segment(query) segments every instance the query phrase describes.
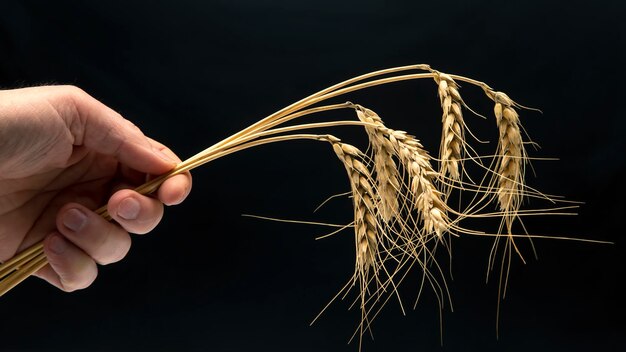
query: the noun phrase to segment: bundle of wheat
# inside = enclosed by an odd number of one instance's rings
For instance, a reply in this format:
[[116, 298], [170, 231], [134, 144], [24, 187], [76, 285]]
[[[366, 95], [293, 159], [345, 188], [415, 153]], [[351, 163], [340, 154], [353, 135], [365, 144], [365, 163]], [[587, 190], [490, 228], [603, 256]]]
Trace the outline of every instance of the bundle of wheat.
[[[462, 76], [447, 74], [432, 69], [427, 65], [411, 65], [373, 72], [344, 81], [292, 104], [223, 140], [181, 163], [170, 172], [146, 183], [136, 189], [140, 194], [152, 193], [168, 178], [235, 152], [269, 143], [305, 139], [330, 143], [335, 153], [347, 171], [354, 210], [354, 221], [345, 228], [353, 228], [355, 239], [355, 273], [335, 298], [357, 287], [358, 291], [356, 302], [361, 310], [361, 321], [355, 333], [360, 339], [388, 300], [396, 296], [402, 307], [398, 288], [413, 267], [419, 267], [422, 276], [420, 288], [427, 282], [433, 288], [442, 308], [449, 295], [443, 273], [434, 254], [438, 246], [448, 247], [452, 235], [494, 236], [496, 240], [490, 261], [492, 267], [500, 238], [506, 239], [502, 265], [500, 290], [505, 288], [512, 247], [522, 256], [513, 239], [521, 236], [542, 237], [515, 233], [515, 223], [523, 216], [563, 213], [575, 207], [571, 205], [540, 209], [521, 209], [523, 198], [544, 198], [555, 204], [560, 201], [524, 185], [524, 170], [529, 158], [525, 151], [517, 109], [522, 108], [505, 94], [494, 90], [484, 83]], [[419, 140], [403, 131], [388, 128], [374, 111], [349, 102], [315, 107], [310, 106], [351, 92], [382, 84], [429, 78], [436, 82], [442, 110], [442, 134], [438, 160], [429, 156]], [[457, 80], [480, 87], [494, 103], [498, 140], [497, 150], [490, 156], [476, 156], [465, 137], [466, 125], [462, 111], [466, 106], [459, 93]], [[41, 242], [20, 253], [0, 266], [0, 296], [46, 265], [46, 260]], [[370, 147], [366, 153], [330, 134], [301, 133], [347, 125], [363, 127], [369, 138]], [[357, 119], [286, 125], [290, 121], [306, 115], [341, 109], [356, 110]], [[495, 232], [461, 227], [460, 223], [464, 218], [500, 217], [501, 227]], [[446, 203], [452, 189], [471, 194], [471, 202], [461, 209]], [[462, 176], [468, 172], [464, 166], [468, 162], [474, 162], [484, 173], [467, 181]], [[98, 210], [99, 215], [111, 220], [104, 206]], [[433, 169], [431, 161], [439, 161], [439, 171]], [[483, 161], [486, 157], [492, 160], [488, 168]], [[419, 73], [398, 74], [414, 70], [424, 71]], [[488, 211], [489, 206], [497, 207], [498, 211]]]

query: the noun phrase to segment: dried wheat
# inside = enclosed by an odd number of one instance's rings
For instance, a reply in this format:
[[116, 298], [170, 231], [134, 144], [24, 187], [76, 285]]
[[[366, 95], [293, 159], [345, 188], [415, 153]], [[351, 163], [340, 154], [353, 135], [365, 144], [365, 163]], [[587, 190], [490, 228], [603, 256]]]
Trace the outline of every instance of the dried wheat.
[[[434, 180], [439, 174], [431, 167], [430, 158], [418, 140], [402, 131], [394, 130], [385, 126], [381, 118], [372, 110], [356, 105], [357, 114], [360, 120], [372, 124], [365, 127], [374, 151], [374, 166], [377, 173], [378, 189], [382, 204], [388, 207], [397, 213], [399, 208], [397, 191], [401, 185], [399, 172], [393, 158], [397, 157], [408, 174], [409, 179], [407, 187], [412, 196], [410, 200], [412, 208], [418, 210], [420, 220], [424, 222], [424, 229], [426, 234], [434, 232], [440, 237], [449, 228], [445, 203], [440, 192], [435, 187]], [[384, 212], [379, 214], [383, 219], [387, 219]]]
[[343, 163], [349, 177], [353, 196], [355, 238], [356, 246], [356, 266], [359, 273], [364, 277], [367, 273], [370, 267], [373, 267], [376, 260], [378, 239], [377, 238], [378, 227], [375, 216], [375, 193], [371, 183], [371, 176], [369, 171], [365, 165], [360, 161], [363, 156], [359, 149], [351, 145], [341, 142], [333, 137], [330, 141], [337, 156]]
[[356, 104], [355, 108], [359, 119], [364, 122], [369, 123], [365, 127], [373, 152], [374, 169], [376, 173], [376, 179], [380, 205], [377, 208], [378, 215], [386, 222], [388, 222], [398, 215], [399, 210], [398, 195], [397, 193], [400, 188], [400, 179], [399, 172], [393, 158], [394, 152], [394, 148], [387, 135], [385, 134], [386, 130], [381, 118], [374, 112]]
[[462, 153], [464, 141], [464, 124], [462, 110], [463, 102], [458, 90], [458, 85], [449, 75], [437, 71], [433, 71], [435, 81], [438, 85], [438, 93], [443, 112], [442, 117], [442, 135], [439, 155], [441, 176], [449, 175], [452, 180], [459, 180], [461, 175], [460, 171], [462, 159]]
[[[521, 133], [522, 128], [515, 108], [520, 108], [506, 94], [494, 91], [485, 83], [461, 76], [445, 74], [431, 69], [426, 65], [411, 65], [373, 72], [350, 79], [315, 93], [276, 112], [217, 143], [180, 164], [175, 169], [137, 188], [137, 192], [147, 194], [155, 191], [165, 179], [240, 150], [281, 141], [308, 139], [329, 142], [348, 173], [353, 201], [356, 256], [355, 273], [343, 290], [348, 291], [358, 283], [360, 293], [355, 302], [360, 301], [362, 321], [357, 331], [362, 335], [385, 303], [395, 294], [402, 307], [397, 288], [415, 264], [423, 270], [422, 286], [427, 280], [433, 288], [442, 308], [442, 298], [449, 295], [445, 281], [440, 286], [437, 276], [444, 276], [434, 256], [436, 247], [441, 243], [446, 244], [444, 233], [485, 234], [464, 229], [457, 224], [464, 217], [482, 217], [503, 216], [490, 259], [490, 267], [500, 238], [506, 237], [505, 252], [502, 264], [500, 291], [507, 286], [502, 280], [503, 274], [508, 274], [512, 248], [516, 250], [512, 225], [520, 215], [533, 213], [520, 210], [523, 197], [542, 195], [524, 185], [524, 169], [527, 158]], [[439, 154], [440, 165], [438, 173], [431, 166], [431, 158], [417, 139], [402, 131], [387, 128], [380, 117], [373, 111], [350, 103], [305, 108], [334, 97], [366, 88], [390, 83], [425, 78], [436, 80], [442, 111], [442, 137]], [[472, 134], [463, 121], [462, 107], [466, 107], [460, 95], [457, 81], [480, 86], [495, 103], [494, 110], [500, 135], [495, 160], [488, 168], [482, 181], [467, 187], [461, 180], [463, 175], [469, 176], [464, 169], [464, 156], [482, 166], [480, 158], [465, 141], [465, 133]], [[47, 263], [41, 242], [0, 266], [0, 296]], [[364, 126], [369, 138], [372, 152], [371, 158], [356, 148], [330, 135], [291, 134], [296, 131], [350, 125]], [[304, 115], [344, 108], [355, 108], [359, 121], [336, 121], [277, 127]], [[464, 191], [478, 194], [466, 209], [455, 211], [445, 203], [451, 187], [458, 187]], [[498, 213], [480, 213], [491, 201], [498, 202]], [[397, 74], [408, 70], [424, 70], [428, 73]], [[97, 213], [110, 220], [104, 206]], [[392, 76], [377, 79], [372, 78], [384, 75]], [[542, 209], [536, 215], [546, 214]], [[439, 186], [448, 188], [441, 192]]]
[[524, 163], [526, 159], [526, 155], [522, 138], [519, 117], [514, 108], [515, 104], [507, 95], [501, 92], [494, 93], [494, 111], [499, 132], [499, 152], [497, 196], [500, 209], [504, 214], [507, 230], [510, 234], [512, 224], [520, 208], [522, 197], [524, 193]]
[[400, 131], [393, 131], [390, 135], [390, 139], [394, 145], [397, 154], [401, 162], [408, 173], [409, 179], [409, 189], [413, 197], [413, 206], [418, 210], [420, 218], [423, 222], [423, 228], [427, 234], [435, 232], [439, 238], [449, 229], [449, 223], [447, 215], [446, 206], [442, 198], [442, 194], [435, 188], [434, 181], [438, 174], [432, 167], [430, 163], [430, 158], [418, 140], [411, 136]]

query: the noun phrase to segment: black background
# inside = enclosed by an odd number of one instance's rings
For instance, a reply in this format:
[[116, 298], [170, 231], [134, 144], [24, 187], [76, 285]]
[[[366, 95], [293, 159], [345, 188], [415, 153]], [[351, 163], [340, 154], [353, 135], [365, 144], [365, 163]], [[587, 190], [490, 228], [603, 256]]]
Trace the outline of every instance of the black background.
[[[456, 238], [449, 282], [455, 309], [443, 311], [443, 343], [440, 347], [438, 311], [432, 292], [427, 293], [415, 310], [402, 317], [397, 303], [391, 303], [374, 325], [375, 341], [365, 339], [365, 351], [589, 351], [626, 351], [626, 326], [623, 282], [626, 268], [623, 223], [625, 210], [624, 63], [626, 8], [621, 1], [335, 1], [0, 1], [0, 86], [7, 88], [45, 84], [76, 84], [141, 127], [145, 133], [169, 145], [184, 159], [288, 104], [333, 83], [374, 69], [425, 62], [440, 70], [483, 80], [524, 104], [542, 109], [543, 113], [523, 112], [524, 126], [543, 148], [532, 153], [538, 157], [557, 157], [561, 160], [534, 162], [538, 178], [530, 177], [528, 183], [546, 192], [585, 202], [576, 217], [534, 219], [528, 223], [533, 233], [614, 241], [614, 246], [565, 241], [536, 240], [539, 259], [533, 261], [530, 246], [522, 246], [529, 264], [514, 260], [508, 295], [502, 306], [499, 340], [495, 335], [496, 282], [484, 283], [490, 239]], [[335, 303], [312, 328], [307, 324], [345, 282], [353, 269], [353, 243], [349, 232], [321, 241], [313, 240], [327, 229], [241, 218], [242, 213], [318, 221], [349, 222], [351, 203], [343, 198], [314, 214], [313, 210], [325, 197], [348, 190], [344, 171], [327, 146], [307, 141], [259, 148], [223, 158], [194, 172], [194, 190], [185, 204], [168, 209], [161, 225], [149, 236], [137, 237], [126, 261], [102, 268], [98, 279], [91, 288], [67, 295], [33, 278], [0, 299], [0, 351], [59, 350], [356, 351], [357, 344], [345, 345], [360, 315], [348, 309], [348, 302]], [[437, 150], [440, 111], [432, 80], [391, 85], [344, 97], [376, 110], [390, 126], [411, 131], [433, 152]], [[491, 109], [479, 91], [467, 87], [462, 91], [468, 103], [488, 115]], [[467, 113], [470, 127], [486, 124]], [[353, 128], [336, 132], [347, 139], [354, 135]], [[415, 297], [411, 283], [404, 292], [410, 302]]]

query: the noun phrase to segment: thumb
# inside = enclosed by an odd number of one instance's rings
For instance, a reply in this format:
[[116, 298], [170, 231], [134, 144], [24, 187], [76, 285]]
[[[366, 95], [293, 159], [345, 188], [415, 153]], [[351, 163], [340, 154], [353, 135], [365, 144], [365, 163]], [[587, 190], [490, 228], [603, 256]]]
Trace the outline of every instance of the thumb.
[[134, 125], [119, 114], [78, 88], [71, 86], [59, 87], [60, 93], [49, 100], [64, 120], [74, 140], [73, 145], [78, 146], [84, 146], [99, 153], [112, 156], [129, 167], [138, 171], [153, 174], [161, 174], [171, 170], [177, 163], [160, 150], [158, 146], [153, 146], [145, 135]]

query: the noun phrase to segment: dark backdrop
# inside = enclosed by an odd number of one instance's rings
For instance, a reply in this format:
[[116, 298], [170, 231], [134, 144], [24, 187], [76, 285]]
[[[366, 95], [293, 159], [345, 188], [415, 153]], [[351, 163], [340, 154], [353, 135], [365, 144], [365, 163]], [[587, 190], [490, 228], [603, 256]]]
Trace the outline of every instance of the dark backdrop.
[[[7, 88], [53, 83], [77, 85], [133, 121], [149, 135], [170, 146], [185, 158], [297, 99], [346, 78], [376, 69], [413, 63], [428, 63], [437, 69], [483, 80], [525, 104], [542, 109], [544, 113], [523, 112], [523, 121], [530, 135], [544, 147], [532, 155], [561, 158], [557, 161], [534, 163], [537, 175], [528, 182], [546, 192], [585, 202], [578, 217], [552, 218], [532, 221], [530, 232], [613, 241], [614, 246], [542, 239], [535, 242], [539, 258], [533, 261], [530, 246], [523, 246], [529, 264], [514, 260], [508, 295], [502, 306], [499, 340], [495, 335], [496, 284], [484, 280], [490, 241], [473, 238], [455, 238], [449, 283], [456, 311], [443, 311], [443, 348], [439, 341], [438, 308], [431, 292], [426, 293], [416, 310], [402, 316], [396, 302], [390, 304], [374, 325], [375, 341], [365, 340], [366, 351], [556, 351], [626, 351], [624, 230], [625, 190], [624, 88], [625, 7], [621, 1], [267, 1], [0, 1], [0, 86]], [[127, 260], [101, 269], [97, 282], [88, 289], [68, 295], [32, 278], [0, 300], [0, 350], [59, 350], [356, 351], [357, 345], [345, 345], [360, 316], [343, 301], [333, 305], [313, 328], [307, 324], [351, 275], [354, 254], [350, 232], [321, 241], [314, 240], [325, 228], [268, 222], [240, 217], [242, 213], [318, 221], [347, 222], [351, 215], [349, 200], [338, 200], [314, 215], [311, 211], [328, 196], [348, 189], [345, 173], [325, 144], [297, 142], [286, 145], [268, 146], [226, 157], [194, 172], [194, 190], [186, 204], [168, 209], [161, 225], [151, 235], [136, 238]], [[432, 81], [386, 86], [346, 97], [375, 109], [392, 125], [415, 133], [431, 151], [437, 150], [440, 111]], [[468, 87], [462, 93], [487, 115], [490, 110], [480, 93]], [[484, 124], [467, 113], [469, 124]]]

